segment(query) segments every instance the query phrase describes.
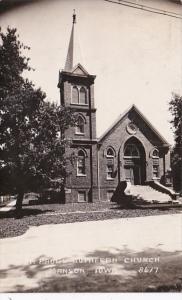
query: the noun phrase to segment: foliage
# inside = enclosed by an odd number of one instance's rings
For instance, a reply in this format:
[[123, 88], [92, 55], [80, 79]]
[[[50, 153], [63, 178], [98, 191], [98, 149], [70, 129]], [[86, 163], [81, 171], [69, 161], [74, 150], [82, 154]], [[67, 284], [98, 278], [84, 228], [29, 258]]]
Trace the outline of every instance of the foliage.
[[66, 175], [66, 157], [65, 148], [68, 144], [64, 137], [64, 131], [70, 126], [75, 125], [75, 118], [72, 112], [69, 108], [61, 107], [53, 103], [45, 102], [46, 94], [39, 89], [36, 89], [32, 82], [24, 78], [22, 74], [26, 70], [31, 70], [28, 63], [29, 59], [22, 54], [22, 50], [30, 49], [20, 42], [16, 33], [16, 29], [12, 29], [8, 28], [6, 35], [0, 31], [0, 37], [2, 42], [0, 45], [0, 164], [1, 186], [1, 192], [6, 191], [18, 194], [17, 209], [21, 209], [24, 192], [38, 190], [51, 187], [60, 186], [64, 183], [64, 179]]
[[0, 46], [0, 97], [5, 97], [18, 88], [23, 85], [25, 80], [22, 76], [23, 71], [27, 70], [31, 70], [28, 63], [30, 59], [25, 57], [22, 53], [22, 51], [31, 49], [19, 41], [19, 35], [17, 35], [17, 29], [12, 29], [8, 27], [6, 35], [0, 30], [0, 37], [1, 41]]
[[182, 189], [182, 96], [181, 96], [177, 94], [173, 94], [171, 100], [169, 104], [169, 109], [172, 115], [172, 118], [171, 123], [173, 127], [173, 129], [175, 140], [175, 144], [172, 151], [172, 166], [174, 181], [174, 187], [178, 190]]

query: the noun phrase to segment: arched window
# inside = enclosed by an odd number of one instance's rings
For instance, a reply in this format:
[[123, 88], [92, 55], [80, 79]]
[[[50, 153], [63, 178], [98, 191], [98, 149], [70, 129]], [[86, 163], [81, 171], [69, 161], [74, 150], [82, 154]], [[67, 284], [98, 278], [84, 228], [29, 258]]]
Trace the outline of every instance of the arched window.
[[107, 157], [114, 157], [114, 150], [112, 148], [108, 148], [106, 154]]
[[85, 121], [83, 117], [81, 116], [79, 116], [76, 124], [76, 134], [84, 134], [84, 127]]
[[113, 149], [110, 147], [109, 147], [106, 152], [107, 163], [106, 168], [106, 175], [108, 180], [112, 180], [114, 177], [114, 158], [115, 154]]
[[79, 101], [80, 99], [79, 103], [82, 104], [87, 104], [87, 93], [84, 87], [81, 87], [80, 90], [80, 97]]
[[73, 86], [72, 91], [72, 103], [78, 104], [79, 102], [79, 92], [77, 87], [75, 86]]
[[137, 149], [136, 145], [132, 144], [128, 144], [125, 149], [124, 152], [124, 156], [129, 157], [136, 157], [134, 158], [140, 157], [140, 154], [138, 148]]
[[78, 152], [77, 167], [77, 175], [84, 175], [86, 174], [85, 165], [85, 156], [86, 156], [84, 151], [83, 150], [79, 150]]
[[160, 175], [159, 172], [159, 150], [155, 148], [152, 152], [153, 169], [153, 179], [158, 179]]
[[159, 151], [156, 149], [154, 149], [152, 155], [154, 157], [158, 158], [159, 156]]

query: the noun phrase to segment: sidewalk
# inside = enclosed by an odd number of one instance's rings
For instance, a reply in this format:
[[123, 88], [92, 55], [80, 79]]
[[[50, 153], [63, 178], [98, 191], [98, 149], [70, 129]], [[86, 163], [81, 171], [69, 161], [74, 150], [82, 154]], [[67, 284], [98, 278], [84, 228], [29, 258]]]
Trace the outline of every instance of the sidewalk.
[[[102, 258], [119, 257], [123, 259], [130, 256], [158, 257], [162, 260], [169, 255], [173, 256], [180, 255], [182, 248], [182, 214], [151, 216], [147, 217], [118, 219], [100, 221], [96, 221], [51, 225], [45, 225], [38, 227], [31, 227], [24, 235], [13, 238], [8, 238], [1, 240], [0, 252], [1, 252], [0, 266], [2, 274], [0, 288], [0, 292], [17, 291], [25, 291], [32, 288], [38, 288], [42, 282], [49, 282], [55, 279], [61, 284], [62, 277], [56, 273], [56, 263], [41, 263], [52, 260], [67, 263], [66, 268], [74, 268], [75, 263], [75, 259], [81, 258], [83, 260], [90, 257], [100, 257]], [[125, 279], [138, 275], [136, 271], [125, 269], [126, 264], [121, 263], [113, 265], [113, 274]], [[68, 274], [66, 281], [72, 278], [72, 283], [79, 278], [79, 274]], [[65, 268], [65, 264], [58, 263], [59, 270]], [[89, 264], [89, 271], [98, 266]], [[51, 283], [48, 288], [53, 288]], [[37, 262], [32, 265], [31, 262]]]

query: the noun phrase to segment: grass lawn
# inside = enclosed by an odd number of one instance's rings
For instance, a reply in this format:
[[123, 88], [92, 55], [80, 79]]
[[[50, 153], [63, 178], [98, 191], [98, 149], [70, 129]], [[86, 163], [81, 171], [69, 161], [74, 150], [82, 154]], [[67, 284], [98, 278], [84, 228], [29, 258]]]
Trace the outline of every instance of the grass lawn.
[[118, 204], [108, 202], [92, 203], [83, 203], [61, 204], [53, 204], [30, 205], [25, 202], [23, 206], [21, 219], [16, 219], [14, 209], [6, 212], [0, 211], [0, 238], [13, 237], [18, 236], [23, 234], [27, 231], [30, 226], [38, 226], [46, 224], [53, 224], [68, 223], [90, 221], [102, 220], [118, 218], [125, 218], [147, 216], [165, 214], [178, 213], [179, 209], [175, 208], [165, 209], [164, 208], [158, 209], [122, 209], [116, 205]]

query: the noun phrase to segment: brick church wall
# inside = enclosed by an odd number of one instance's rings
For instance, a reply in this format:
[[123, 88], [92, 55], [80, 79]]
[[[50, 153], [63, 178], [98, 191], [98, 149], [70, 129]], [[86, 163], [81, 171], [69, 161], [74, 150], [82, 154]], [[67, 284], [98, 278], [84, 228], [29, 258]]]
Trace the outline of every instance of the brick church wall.
[[[108, 135], [102, 140], [99, 146], [99, 176], [100, 192], [100, 196], [101, 200], [107, 200], [107, 193], [110, 193], [115, 190], [119, 182], [120, 181], [125, 180], [124, 160], [123, 156], [124, 150], [124, 146], [127, 140], [133, 136], [141, 142], [144, 148], [146, 156], [146, 182], [153, 180], [153, 159], [151, 156], [152, 151], [156, 148], [160, 149], [159, 150], [159, 169], [160, 177], [163, 176], [164, 171], [163, 162], [163, 155], [164, 157], [163, 148], [159, 140], [151, 131], [150, 127], [147, 127], [145, 123], [137, 119], [137, 116], [135, 116], [135, 120], [137, 128], [136, 134], [132, 135], [128, 133], [126, 129], [128, 124], [133, 121], [133, 117], [131, 120], [131, 115], [129, 114], [117, 124], [117, 126], [112, 128]], [[107, 162], [106, 151], [109, 147], [113, 147], [115, 151], [116, 155], [114, 158], [114, 175], [112, 179], [107, 179], [107, 171], [106, 173], [107, 166]], [[166, 160], [166, 168], [169, 167], [169, 160], [165, 154]]]

